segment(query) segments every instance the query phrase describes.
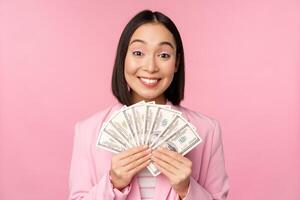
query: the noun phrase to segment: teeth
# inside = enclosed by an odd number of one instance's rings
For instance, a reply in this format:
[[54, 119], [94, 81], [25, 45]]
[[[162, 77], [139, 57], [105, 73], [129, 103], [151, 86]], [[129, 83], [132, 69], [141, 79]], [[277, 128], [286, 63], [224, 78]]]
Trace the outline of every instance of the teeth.
[[139, 78], [144, 82], [148, 84], [153, 84], [157, 82], [159, 80], [157, 79], [153, 79], [141, 78], [143, 77]]

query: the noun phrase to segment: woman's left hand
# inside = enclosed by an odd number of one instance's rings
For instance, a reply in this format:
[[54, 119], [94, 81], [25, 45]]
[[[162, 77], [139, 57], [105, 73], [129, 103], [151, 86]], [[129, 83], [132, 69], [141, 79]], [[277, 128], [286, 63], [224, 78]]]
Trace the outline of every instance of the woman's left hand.
[[192, 170], [192, 161], [191, 161], [180, 154], [176, 152], [168, 150], [169, 149], [163, 148], [158, 148], [152, 152], [152, 158], [151, 158], [154, 162], [154, 164], [169, 180], [174, 190], [177, 192], [181, 199], [183, 199], [186, 195], [188, 191], [190, 179], [190, 177]]

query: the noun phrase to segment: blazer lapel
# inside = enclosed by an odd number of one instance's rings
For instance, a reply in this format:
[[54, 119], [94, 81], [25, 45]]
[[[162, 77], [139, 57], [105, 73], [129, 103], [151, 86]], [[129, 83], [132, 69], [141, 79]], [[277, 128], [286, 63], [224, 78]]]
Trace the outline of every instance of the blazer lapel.
[[181, 112], [181, 114], [189, 123], [190, 121], [188, 117], [182, 108], [183, 107], [173, 105], [170, 101], [167, 101], [166, 105], [172, 106], [171, 107], [171, 108], [180, 112]]

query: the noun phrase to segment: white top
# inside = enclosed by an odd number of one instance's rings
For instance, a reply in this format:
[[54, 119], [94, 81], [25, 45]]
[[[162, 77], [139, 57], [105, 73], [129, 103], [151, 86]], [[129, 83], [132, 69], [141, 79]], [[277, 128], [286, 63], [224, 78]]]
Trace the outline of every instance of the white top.
[[138, 173], [137, 176], [139, 187], [141, 195], [141, 199], [144, 200], [154, 200], [155, 191], [156, 181], [156, 177], [151, 174], [147, 169], [146, 167], [145, 169]]

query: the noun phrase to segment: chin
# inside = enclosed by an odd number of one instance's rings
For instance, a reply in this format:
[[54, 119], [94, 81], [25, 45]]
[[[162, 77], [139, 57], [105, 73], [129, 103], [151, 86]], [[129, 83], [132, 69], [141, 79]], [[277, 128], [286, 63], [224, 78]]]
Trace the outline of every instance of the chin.
[[153, 100], [157, 98], [156, 96], [142, 96], [142, 98], [149, 101]]
[[159, 95], [155, 95], [143, 94], [139, 94], [140, 97], [142, 97], [142, 99], [149, 100], [150, 101], [155, 99], [159, 97]]

